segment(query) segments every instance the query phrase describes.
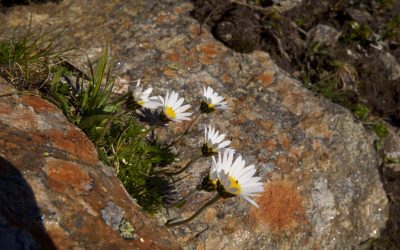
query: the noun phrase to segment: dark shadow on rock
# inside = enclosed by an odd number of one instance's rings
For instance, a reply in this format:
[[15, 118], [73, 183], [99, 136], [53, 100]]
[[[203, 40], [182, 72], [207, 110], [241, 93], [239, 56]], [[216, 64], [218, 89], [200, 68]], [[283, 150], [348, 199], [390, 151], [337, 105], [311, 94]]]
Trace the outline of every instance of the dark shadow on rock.
[[57, 3], [61, 2], [63, 0], [1, 0], [0, 3], [0, 10], [4, 10], [3, 11], [7, 8], [12, 7], [16, 5], [20, 5], [37, 4], [43, 4], [48, 2], [52, 2]]
[[206, 24], [211, 27], [211, 31], [215, 38], [234, 50], [241, 53], [250, 53], [256, 49], [260, 41], [260, 23], [254, 15], [254, 11], [250, 7], [232, 3], [226, 0], [221, 1], [199, 0], [195, 0], [193, 1], [195, 8], [190, 14], [202, 24]]
[[141, 109], [139, 113], [137, 113], [137, 117], [139, 120], [139, 121], [148, 123], [151, 126], [153, 126], [160, 123], [160, 113], [155, 110], [151, 110], [146, 108], [142, 109]]
[[400, 174], [395, 172], [388, 168], [383, 165], [380, 170], [381, 179], [389, 200], [389, 217], [385, 229], [381, 232], [381, 236], [376, 239], [372, 239], [364, 244], [368, 246], [367, 249], [400, 249], [400, 216], [398, 215], [400, 210], [400, 196], [398, 191], [400, 190]]
[[6, 7], [9, 7], [15, 5], [20, 5], [37, 4], [43, 4], [49, 2], [53, 2], [57, 3], [63, 1], [61, 0], [2, 0], [0, 4]]
[[0, 156], [0, 249], [57, 249], [44, 227], [40, 210], [36, 202], [33, 191], [30, 186], [18, 170], [8, 161]]

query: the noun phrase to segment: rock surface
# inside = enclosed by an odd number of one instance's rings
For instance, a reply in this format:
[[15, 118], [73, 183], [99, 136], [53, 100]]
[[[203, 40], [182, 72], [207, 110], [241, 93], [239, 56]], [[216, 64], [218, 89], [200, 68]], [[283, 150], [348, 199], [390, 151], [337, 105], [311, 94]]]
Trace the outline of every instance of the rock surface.
[[[129, 197], [109, 167], [104, 166], [98, 161], [96, 150], [84, 133], [68, 122], [60, 110], [52, 104], [36, 96], [13, 96], [1, 97], [0, 106], [0, 249], [153, 249], [178, 248], [173, 242], [171, 234], [154, 219], [144, 214], [141, 210]], [[132, 240], [124, 240], [120, 234], [119, 225], [124, 217], [136, 230]], [[13, 89], [0, 84], [0, 94], [12, 92]]]
[[[133, 82], [140, 76], [144, 84], [150, 84], [161, 92], [172, 89], [177, 90], [191, 102], [198, 101], [202, 85], [210, 85], [227, 98], [232, 110], [202, 121], [197, 128], [202, 129], [204, 123], [212, 123], [233, 138], [233, 147], [244, 155], [248, 164], [256, 164], [265, 182], [265, 192], [258, 198], [259, 210], [238, 198], [224, 200], [211, 207], [194, 222], [171, 230], [179, 244], [189, 249], [323, 249], [353, 248], [372, 237], [378, 237], [386, 222], [388, 215], [388, 201], [380, 181], [377, 168], [380, 164], [379, 158], [373, 146], [373, 138], [349, 112], [340, 107], [315, 96], [289, 77], [274, 64], [266, 53], [257, 51], [250, 54], [238, 54], [212, 38], [212, 34], [189, 16], [193, 4], [183, 0], [155, 1], [103, 1], [85, 0], [78, 2], [65, 0], [60, 5], [48, 4], [47, 8], [19, 7], [0, 20], [4, 25], [3, 29], [10, 29], [28, 23], [27, 17], [32, 11], [32, 27], [46, 29], [69, 26], [68, 31], [59, 44], [64, 47], [77, 47], [90, 55], [102, 49], [105, 40], [109, 40], [115, 58], [122, 91], [126, 86], [122, 83]], [[46, 172], [54, 174], [53, 186], [58, 191], [72, 188], [83, 195], [92, 187], [91, 178], [81, 178], [67, 188], [59, 178], [60, 173], [51, 168], [54, 156], [50, 156]], [[187, 172], [192, 175], [179, 184], [178, 190], [185, 195], [199, 182], [209, 165], [204, 161], [197, 164]], [[182, 210], [171, 211], [170, 216], [188, 216], [209, 198], [207, 194], [196, 194]], [[198, 137], [185, 141], [186, 147], [181, 156], [184, 164], [190, 153], [189, 146], [200, 146]], [[73, 59], [78, 63], [84, 61], [84, 55]], [[181, 131], [186, 124], [172, 127]], [[159, 215], [160, 220], [165, 222], [165, 215]], [[116, 207], [108, 208], [114, 212]]]
[[307, 33], [307, 38], [310, 44], [315, 44], [319, 43], [327, 46], [331, 46], [335, 45], [341, 34], [341, 32], [337, 31], [337, 30], [327, 25], [319, 24], [318, 24]]
[[400, 64], [399, 64], [394, 56], [387, 52], [382, 52], [379, 58], [379, 59], [387, 70], [387, 76], [388, 80], [397, 80], [399, 77], [400, 79]]

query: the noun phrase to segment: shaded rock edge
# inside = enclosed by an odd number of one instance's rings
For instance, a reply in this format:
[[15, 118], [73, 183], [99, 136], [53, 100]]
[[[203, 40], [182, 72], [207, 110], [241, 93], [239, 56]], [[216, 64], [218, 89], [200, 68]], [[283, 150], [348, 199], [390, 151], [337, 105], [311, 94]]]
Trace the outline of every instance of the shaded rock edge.
[[[173, 236], [156, 220], [146, 215], [131, 199], [111, 169], [97, 160], [97, 154], [93, 145], [79, 129], [69, 123], [59, 109], [47, 101], [35, 96], [20, 96], [15, 95], [0, 98], [0, 187], [0, 248], [5, 249], [69, 249], [73, 248], [90, 249], [151, 249], [180, 248], [171, 240]], [[132, 241], [123, 239], [118, 229], [122, 219], [127, 220], [135, 229]], [[0, 94], [14, 90], [1, 84]]]

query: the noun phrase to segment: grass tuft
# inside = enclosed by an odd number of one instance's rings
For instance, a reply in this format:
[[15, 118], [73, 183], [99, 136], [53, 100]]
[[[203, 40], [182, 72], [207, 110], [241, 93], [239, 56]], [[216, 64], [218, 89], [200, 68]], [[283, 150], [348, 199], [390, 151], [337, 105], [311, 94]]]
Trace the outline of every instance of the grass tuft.
[[47, 83], [49, 82], [52, 69], [58, 62], [62, 61], [62, 56], [71, 50], [56, 50], [53, 43], [59, 34], [52, 34], [55, 31], [37, 35], [33, 35], [29, 27], [21, 39], [13, 40], [4, 40], [0, 41], [0, 74], [18, 89], [21, 90], [30, 90], [39, 89]]

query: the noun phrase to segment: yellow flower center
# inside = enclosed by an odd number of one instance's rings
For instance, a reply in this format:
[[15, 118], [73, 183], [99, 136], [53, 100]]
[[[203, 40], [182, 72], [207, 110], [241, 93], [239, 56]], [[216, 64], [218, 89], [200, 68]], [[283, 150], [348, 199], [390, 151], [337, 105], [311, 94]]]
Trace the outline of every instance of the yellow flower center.
[[139, 101], [137, 103], [142, 106], [143, 106], [144, 102], [143, 100]]
[[208, 103], [208, 107], [212, 109], [213, 107], [214, 109], [214, 104], [210, 103]]
[[165, 113], [167, 117], [175, 119], [173, 118], [176, 118], [176, 114], [174, 110], [170, 107], [167, 106], [165, 110]]
[[241, 192], [241, 187], [238, 181], [231, 176], [228, 177], [230, 181], [230, 185], [229, 189], [230, 193], [237, 195], [239, 195]]

